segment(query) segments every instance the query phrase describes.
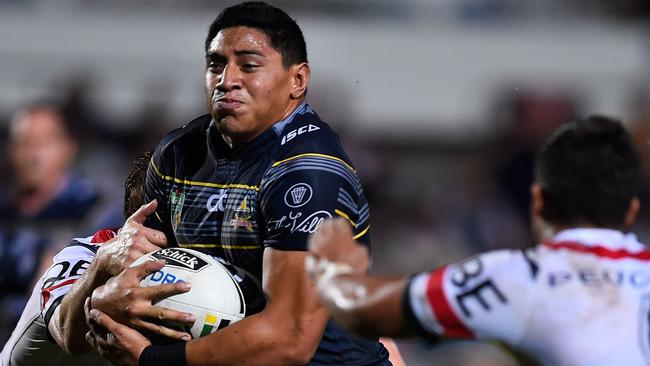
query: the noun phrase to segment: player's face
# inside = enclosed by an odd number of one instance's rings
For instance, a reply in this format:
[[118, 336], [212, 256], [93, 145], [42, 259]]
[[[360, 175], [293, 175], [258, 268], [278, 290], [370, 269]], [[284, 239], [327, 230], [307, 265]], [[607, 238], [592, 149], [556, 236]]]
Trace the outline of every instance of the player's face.
[[287, 117], [296, 105], [291, 95], [294, 67], [285, 68], [280, 53], [272, 47], [269, 37], [260, 30], [246, 27], [234, 27], [221, 30], [211, 42], [206, 55], [206, 87], [209, 109], [221, 133], [231, 138], [233, 142], [238, 143], [249, 141], [263, 132], [275, 123]]
[[76, 146], [66, 134], [62, 126], [62, 121], [54, 114], [48, 111], [34, 111], [26, 113], [16, 121], [11, 132], [11, 158], [13, 167], [16, 173], [16, 181], [25, 189], [32, 189], [44, 184], [56, 184], [57, 179], [66, 174], [69, 165], [74, 157], [76, 150]]

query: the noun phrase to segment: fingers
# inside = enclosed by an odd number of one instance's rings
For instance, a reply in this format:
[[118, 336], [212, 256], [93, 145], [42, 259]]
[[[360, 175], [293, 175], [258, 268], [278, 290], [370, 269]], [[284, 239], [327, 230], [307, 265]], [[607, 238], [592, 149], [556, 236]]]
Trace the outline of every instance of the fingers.
[[[116, 335], [120, 335], [122, 331], [125, 326], [115, 321], [104, 313], [96, 309], [92, 309], [89, 313], [90, 318], [98, 325], [107, 329], [109, 333]], [[101, 337], [98, 337], [97, 341], [101, 343]]]
[[146, 318], [162, 320], [175, 322], [177, 323], [191, 325], [196, 320], [194, 314], [186, 313], [162, 307], [156, 306], [148, 306], [140, 311], [138, 318]]
[[92, 349], [100, 351], [98, 349], [96, 340], [94, 334], [93, 335], [92, 331], [88, 331], [85, 336], [86, 341], [91, 345]]
[[140, 329], [146, 330], [153, 333], [167, 337], [179, 340], [188, 341], [192, 339], [191, 335], [185, 332], [169, 328], [162, 325], [147, 322], [141, 319], [136, 319], [131, 323]]
[[177, 282], [175, 283], [170, 283], [147, 287], [142, 288], [141, 290], [146, 298], [150, 299], [152, 303], [154, 303], [165, 298], [178, 294], [187, 292], [191, 290], [191, 284], [188, 282]]
[[90, 315], [90, 309], [91, 311], [90, 302], [90, 297], [87, 297], [84, 304], [84, 311], [86, 322], [89, 328], [92, 333], [97, 334], [98, 332], [99, 331], [95, 328], [95, 324]]
[[155, 261], [146, 261], [143, 263], [133, 267], [126, 269], [125, 272], [128, 271], [131, 273], [135, 274], [139, 281], [143, 279], [147, 276], [163, 268], [165, 264], [165, 260], [157, 260]]
[[[141, 235], [150, 243], [156, 246], [154, 250], [161, 249], [158, 247], [167, 247], [168, 242], [166, 237], [164, 233], [160, 231], [145, 227], [139, 228], [135, 235]], [[150, 251], [146, 252], [149, 253]]]
[[136, 212], [131, 215], [127, 221], [134, 221], [138, 223], [143, 224], [148, 216], [154, 213], [157, 207], [157, 202], [158, 201], [154, 200], [140, 207]]

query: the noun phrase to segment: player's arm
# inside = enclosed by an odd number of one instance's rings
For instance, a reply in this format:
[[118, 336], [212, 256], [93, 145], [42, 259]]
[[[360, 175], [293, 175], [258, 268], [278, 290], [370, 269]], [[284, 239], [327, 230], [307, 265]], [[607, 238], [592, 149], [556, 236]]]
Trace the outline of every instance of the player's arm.
[[75, 354], [87, 352], [91, 349], [84, 336], [88, 330], [83, 312], [84, 300], [90, 296], [93, 290], [102, 285], [111, 277], [118, 274], [140, 256], [166, 246], [166, 240], [163, 233], [141, 226], [145, 219], [155, 211], [157, 204], [154, 200], [150, 204], [144, 205], [129, 218], [116, 237], [106, 242], [99, 247], [97, 254], [88, 267], [80, 267], [74, 274], [81, 275], [71, 287], [69, 291], [54, 310], [48, 324], [48, 329], [53, 339], [67, 352]]
[[363, 248], [350, 239], [350, 228], [342, 221], [330, 221], [323, 224], [319, 230], [310, 240], [310, 251], [312, 255], [307, 262], [308, 271], [316, 283], [319, 294], [331, 315], [341, 324], [354, 332], [370, 336], [407, 336], [416, 334], [428, 339], [444, 336], [470, 338], [497, 338], [513, 344], [517, 342], [523, 331], [531, 306], [532, 297], [527, 295], [534, 277], [535, 263], [520, 251], [497, 251], [470, 258], [462, 262], [417, 275], [410, 279], [370, 276], [350, 269], [354, 261], [339, 253], [352, 253], [354, 258]]
[[315, 284], [322, 302], [336, 322], [354, 333], [371, 337], [388, 336], [393, 337], [413, 335], [404, 318], [403, 299], [408, 279], [373, 276], [367, 275], [369, 257], [367, 248], [354, 242], [352, 229], [345, 219], [326, 220], [309, 240], [310, 257], [306, 260], [306, 267]]
[[186, 348], [188, 365], [284, 365], [307, 364], [314, 354], [328, 319], [327, 313], [319, 302], [315, 290], [304, 269], [305, 252], [291, 251], [283, 251], [267, 247], [264, 253], [264, 262], [263, 287], [267, 297], [267, 304], [264, 310], [259, 313], [244, 319], [220, 331], [188, 343]]

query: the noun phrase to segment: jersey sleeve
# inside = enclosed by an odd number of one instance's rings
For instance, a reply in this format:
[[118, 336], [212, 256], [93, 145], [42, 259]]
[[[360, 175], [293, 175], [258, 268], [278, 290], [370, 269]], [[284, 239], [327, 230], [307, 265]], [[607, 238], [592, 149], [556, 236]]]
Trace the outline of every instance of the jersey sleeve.
[[260, 205], [266, 232], [264, 246], [282, 250], [306, 250], [308, 236], [316, 231], [324, 220], [337, 216], [345, 218], [353, 228], [354, 238], [362, 243], [369, 244], [369, 209], [359, 180], [354, 169], [350, 165], [340, 158], [323, 154], [300, 154], [274, 163], [262, 180]]
[[410, 281], [407, 294], [405, 310], [410, 313], [405, 317], [416, 321], [415, 328], [427, 333], [442, 336], [466, 338], [498, 339], [515, 346], [524, 332], [531, 309], [533, 300], [531, 291], [534, 281], [534, 264], [522, 251], [502, 250], [479, 255], [458, 263], [440, 268], [428, 273], [416, 275]]
[[41, 312], [46, 324], [48, 324], [52, 314], [63, 298], [67, 294], [78, 279], [88, 268], [94, 258], [99, 245], [92, 242], [93, 237], [81, 239], [74, 239], [72, 243], [63, 249], [53, 257], [53, 264], [42, 277], [41, 300]]

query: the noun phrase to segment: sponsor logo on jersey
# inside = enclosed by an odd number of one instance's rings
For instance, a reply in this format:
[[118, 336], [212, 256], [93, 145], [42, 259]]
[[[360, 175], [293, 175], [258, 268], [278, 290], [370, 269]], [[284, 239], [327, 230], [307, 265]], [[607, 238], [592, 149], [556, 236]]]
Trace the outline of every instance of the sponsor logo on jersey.
[[577, 284], [593, 288], [608, 287], [628, 287], [638, 289], [647, 290], [650, 286], [650, 271], [641, 269], [635, 270], [616, 269], [594, 268], [584, 267], [586, 268], [580, 268], [568, 270], [560, 270], [550, 271], [547, 275], [547, 282], [550, 288], [556, 288], [573, 284]]
[[150, 254], [154, 257], [158, 259], [163, 259], [167, 261], [167, 265], [190, 269], [191, 270], [197, 271], [208, 265], [208, 263], [202, 259], [181, 249], [177, 248], [165, 248]]
[[300, 232], [310, 234], [315, 232], [325, 219], [331, 218], [332, 216], [328, 211], [320, 210], [307, 215], [302, 212], [290, 212], [287, 216], [283, 216], [279, 219], [269, 221], [269, 225], [274, 231], [282, 228], [289, 229], [290, 233]]
[[285, 193], [284, 198], [285, 204], [289, 207], [293, 208], [297, 208], [303, 206], [309, 202], [312, 197], [313, 192], [311, 186], [305, 183], [298, 183], [289, 188]]
[[243, 228], [251, 232], [253, 231], [253, 227], [251, 219], [251, 211], [248, 205], [247, 197], [244, 197], [238, 208], [235, 211], [234, 217], [230, 222], [234, 230], [241, 228]]
[[295, 129], [289, 132], [284, 136], [283, 137], [281, 141], [281, 145], [284, 145], [285, 143], [290, 141], [296, 137], [302, 134], [320, 130], [320, 128], [314, 125], [310, 124], [307, 126], [303, 126], [297, 129]]
[[180, 191], [182, 190], [178, 189], [175, 191], [171, 192], [170, 199], [172, 215], [172, 226], [175, 231], [179, 225], [181, 221], [182, 215], [182, 210], [185, 199], [185, 194]]
[[211, 195], [207, 200], [206, 207], [209, 212], [224, 212], [224, 202], [227, 197], [227, 189], [219, 189], [219, 193]]

